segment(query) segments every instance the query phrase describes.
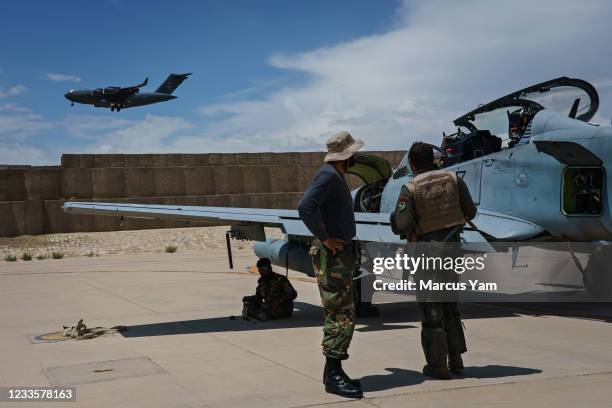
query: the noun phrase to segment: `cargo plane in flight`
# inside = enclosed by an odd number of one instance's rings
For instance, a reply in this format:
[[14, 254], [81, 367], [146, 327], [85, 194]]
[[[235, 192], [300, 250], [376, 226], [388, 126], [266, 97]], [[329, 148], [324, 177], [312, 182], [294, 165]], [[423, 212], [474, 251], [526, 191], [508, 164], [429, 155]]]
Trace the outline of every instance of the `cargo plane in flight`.
[[72, 106], [76, 103], [92, 105], [96, 107], [110, 108], [111, 111], [120, 111], [121, 109], [152, 104], [162, 102], [178, 98], [171, 93], [192, 73], [186, 73], [184, 74], [170, 74], [162, 84], [153, 92], [140, 92], [140, 88], [148, 85], [148, 78], [138, 85], [126, 87], [111, 87], [92, 89], [70, 90], [63, 96], [70, 101]]

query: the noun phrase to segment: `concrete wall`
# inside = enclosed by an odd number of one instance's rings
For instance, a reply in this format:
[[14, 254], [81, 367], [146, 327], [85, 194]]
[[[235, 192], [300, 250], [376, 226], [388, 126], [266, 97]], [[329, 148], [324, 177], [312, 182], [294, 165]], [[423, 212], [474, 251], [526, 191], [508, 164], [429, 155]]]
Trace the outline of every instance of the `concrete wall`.
[[[44, 233], [156, 228], [188, 226], [183, 222], [140, 220], [125, 220], [121, 225], [118, 218], [67, 215], [60, 208], [65, 200], [98, 201], [155, 204], [173, 204], [273, 208], [296, 208], [299, 199], [321, 164], [324, 153], [320, 152], [296, 153], [124, 154], [103, 155], [67, 154], [62, 156], [61, 165], [45, 167], [11, 166], [0, 167], [0, 236], [32, 235]], [[406, 152], [399, 151], [370, 152], [384, 157], [395, 167]]]

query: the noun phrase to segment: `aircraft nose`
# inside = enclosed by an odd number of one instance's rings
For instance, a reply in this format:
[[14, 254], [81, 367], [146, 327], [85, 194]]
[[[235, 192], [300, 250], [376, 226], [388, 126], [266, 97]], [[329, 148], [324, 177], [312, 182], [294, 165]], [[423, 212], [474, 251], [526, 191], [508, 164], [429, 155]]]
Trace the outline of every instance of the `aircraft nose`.
[[63, 95], [67, 99], [72, 101], [73, 93], [73, 91], [71, 90]]

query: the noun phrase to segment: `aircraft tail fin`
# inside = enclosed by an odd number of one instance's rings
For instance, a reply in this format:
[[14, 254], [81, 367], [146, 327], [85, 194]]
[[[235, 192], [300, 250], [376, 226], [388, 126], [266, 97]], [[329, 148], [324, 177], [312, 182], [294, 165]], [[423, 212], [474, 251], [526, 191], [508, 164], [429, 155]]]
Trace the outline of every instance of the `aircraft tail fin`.
[[170, 74], [163, 83], [159, 86], [155, 92], [159, 93], [170, 94], [192, 73], [187, 73], [185, 74]]

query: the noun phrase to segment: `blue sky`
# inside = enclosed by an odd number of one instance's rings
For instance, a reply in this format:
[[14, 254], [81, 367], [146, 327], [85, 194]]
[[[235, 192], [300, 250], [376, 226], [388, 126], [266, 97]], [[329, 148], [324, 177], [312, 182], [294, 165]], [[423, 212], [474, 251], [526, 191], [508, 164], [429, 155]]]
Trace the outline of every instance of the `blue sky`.
[[[455, 2], [343, 1], [196, 1], [175, 2], [115, 0], [90, 2], [1, 2], [0, 7], [0, 130], [0, 163], [57, 164], [62, 152], [174, 152], [319, 150], [329, 134], [344, 128], [363, 138], [370, 149], [406, 148], [413, 139], [435, 140], [453, 118], [478, 104], [520, 87], [561, 75], [578, 76], [601, 85], [603, 122], [609, 122], [612, 106], [609, 97], [612, 55], [609, 47], [611, 7], [604, 1], [579, 5], [562, 1], [534, 4], [517, 1], [503, 7], [477, 0], [458, 8]], [[148, 76], [151, 84], [144, 90], [154, 90], [170, 71], [195, 73], [177, 90], [178, 100], [114, 113], [84, 105], [71, 106], [62, 96], [70, 88], [137, 84]]]

